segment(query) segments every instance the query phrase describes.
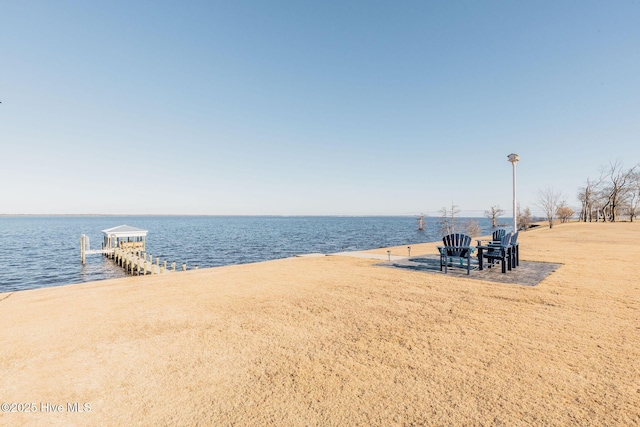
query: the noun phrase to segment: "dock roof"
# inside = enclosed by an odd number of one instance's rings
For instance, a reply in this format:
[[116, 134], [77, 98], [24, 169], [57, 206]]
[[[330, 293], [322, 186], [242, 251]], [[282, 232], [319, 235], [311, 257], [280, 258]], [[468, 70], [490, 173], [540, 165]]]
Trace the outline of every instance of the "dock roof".
[[102, 231], [107, 235], [119, 237], [146, 237], [148, 230], [145, 230], [138, 228], [126, 225], [119, 226], [103, 230]]

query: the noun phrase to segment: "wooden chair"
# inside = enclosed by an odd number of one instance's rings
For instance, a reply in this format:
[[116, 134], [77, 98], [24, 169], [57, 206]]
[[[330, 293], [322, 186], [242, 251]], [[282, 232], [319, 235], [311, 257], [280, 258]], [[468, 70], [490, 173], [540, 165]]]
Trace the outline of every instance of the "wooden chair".
[[492, 242], [496, 244], [498, 244], [504, 236], [506, 234], [506, 230], [504, 229], [499, 229], [495, 231], [494, 231], [492, 235]]
[[489, 267], [492, 267], [496, 261], [501, 261], [502, 273], [506, 273], [507, 267], [510, 272], [512, 269], [512, 259], [511, 242], [512, 234], [507, 232], [500, 240], [499, 244], [489, 244], [487, 251], [482, 256], [490, 261]]
[[470, 261], [472, 252], [475, 248], [471, 247], [471, 237], [467, 235], [458, 233], [445, 236], [442, 238], [444, 246], [438, 246], [440, 253], [440, 266], [441, 272], [444, 266], [445, 275], [447, 272], [449, 263], [453, 262], [452, 258], [458, 258], [460, 261], [460, 265], [464, 267], [462, 263], [464, 259], [466, 262], [467, 275], [470, 275]]
[[519, 243], [517, 242], [519, 231], [518, 231], [514, 233], [513, 232], [510, 243], [511, 257], [511, 263], [513, 268], [515, 268], [520, 265], [519, 264]]

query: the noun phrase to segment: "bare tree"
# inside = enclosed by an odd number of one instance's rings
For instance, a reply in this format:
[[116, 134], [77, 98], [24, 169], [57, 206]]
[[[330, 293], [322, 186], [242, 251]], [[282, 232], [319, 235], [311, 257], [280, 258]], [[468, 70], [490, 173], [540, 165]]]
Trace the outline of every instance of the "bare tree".
[[640, 171], [635, 171], [632, 175], [629, 183], [628, 202], [628, 206], [627, 210], [629, 215], [630, 221], [633, 222], [635, 217], [637, 217], [638, 211], [640, 208]]
[[557, 210], [561, 202], [562, 198], [562, 194], [550, 187], [548, 187], [544, 190], [541, 190], [538, 195], [537, 206], [541, 209], [549, 223], [549, 228], [552, 228]]
[[608, 219], [612, 222], [615, 222], [617, 217], [617, 211], [621, 205], [623, 205], [629, 192], [629, 183], [637, 167], [634, 167], [628, 170], [624, 170], [621, 162], [618, 159], [617, 161], [602, 169], [602, 174], [603, 178], [606, 182], [605, 186], [602, 190], [602, 196], [604, 203], [603, 207], [604, 221]]
[[496, 228], [498, 224], [498, 218], [504, 214], [504, 210], [500, 209], [499, 205], [495, 206], [491, 206], [490, 210], [484, 212], [484, 214], [487, 218], [491, 220], [492, 228]]
[[518, 223], [520, 229], [526, 230], [531, 227], [532, 217], [530, 210], [528, 207], [523, 211], [520, 210], [520, 206], [518, 205], [517, 213]]
[[[579, 220], [586, 222], [592, 222], [594, 215], [594, 206], [596, 203], [597, 193], [598, 193], [600, 184], [602, 181], [600, 180], [593, 182], [588, 178], [585, 186], [580, 188], [578, 194], [578, 199], [581, 203], [581, 209], [580, 216]], [[598, 218], [596, 214], [595, 220], [597, 221]]]
[[439, 227], [439, 233], [442, 235], [447, 235], [455, 233], [456, 219], [457, 215], [459, 215], [460, 211], [456, 205], [452, 202], [450, 210], [444, 207], [440, 209], [441, 216], [437, 223]]
[[604, 222], [610, 220], [610, 206], [608, 194], [607, 190], [604, 188], [599, 188], [598, 192], [596, 193], [595, 198], [593, 205], [594, 213], [596, 222], [601, 220]]
[[558, 207], [556, 211], [556, 216], [560, 219], [561, 223], [565, 223], [569, 221], [574, 215], [575, 214], [574, 210], [567, 206], [566, 201], [562, 201]]
[[464, 227], [466, 234], [472, 237], [479, 235], [481, 231], [479, 224], [477, 220], [469, 219], [465, 222]]

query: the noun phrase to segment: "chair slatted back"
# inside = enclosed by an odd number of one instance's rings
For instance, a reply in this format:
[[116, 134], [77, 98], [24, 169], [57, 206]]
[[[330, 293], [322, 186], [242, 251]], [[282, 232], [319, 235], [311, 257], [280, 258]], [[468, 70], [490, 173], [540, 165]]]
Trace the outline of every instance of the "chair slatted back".
[[452, 248], [456, 249], [447, 249], [447, 256], [466, 256], [469, 250], [471, 242], [471, 237], [467, 235], [459, 233], [455, 233], [443, 237], [442, 240], [445, 247]]
[[492, 240], [495, 242], [497, 242], [501, 240], [505, 235], [506, 234], [506, 230], [504, 229], [499, 229], [495, 231], [494, 231], [492, 236]]
[[513, 233], [506, 233], [500, 240], [500, 247], [505, 248], [506, 248], [511, 244], [512, 234]]
[[516, 232], [512, 234], [510, 244], [513, 245], [517, 244], [517, 242], [519, 231]]
[[506, 249], [510, 246], [512, 237], [512, 233], [507, 233], [500, 239], [490, 244], [489, 243], [489, 248], [488, 253], [495, 253], [502, 252], [502, 250]]

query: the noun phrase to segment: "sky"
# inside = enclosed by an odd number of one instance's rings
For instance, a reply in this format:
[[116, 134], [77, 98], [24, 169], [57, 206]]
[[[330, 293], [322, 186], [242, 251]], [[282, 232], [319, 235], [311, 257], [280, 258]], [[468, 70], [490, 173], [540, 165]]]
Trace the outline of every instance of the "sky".
[[512, 167], [506, 156], [517, 152], [517, 200], [534, 211], [540, 191], [551, 188], [564, 194], [570, 206], [580, 206], [575, 194], [587, 179], [599, 176], [600, 168], [619, 159], [628, 168], [640, 162], [640, 2], [636, 1], [235, 1], [0, 1], [0, 214], [368, 215], [437, 215], [440, 208], [454, 204], [467, 216], [480, 216], [493, 205], [512, 213]]

